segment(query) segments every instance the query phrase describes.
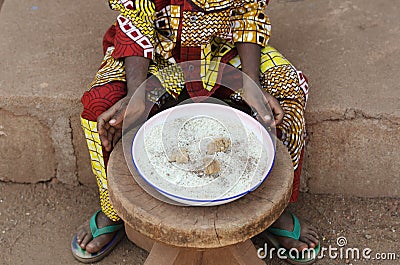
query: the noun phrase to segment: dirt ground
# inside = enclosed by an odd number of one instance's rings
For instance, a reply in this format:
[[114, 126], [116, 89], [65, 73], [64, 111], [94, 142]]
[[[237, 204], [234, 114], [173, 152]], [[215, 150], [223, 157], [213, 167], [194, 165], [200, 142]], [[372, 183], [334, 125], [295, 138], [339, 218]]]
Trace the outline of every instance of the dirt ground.
[[[95, 210], [99, 208], [97, 200], [97, 192], [95, 187], [82, 186], [76, 187], [67, 186], [57, 183], [23, 184], [0, 183], [0, 264], [8, 265], [59, 264], [79, 264], [72, 256], [70, 252], [70, 241], [76, 229], [84, 220], [88, 219]], [[362, 260], [330, 259], [328, 255], [316, 264], [399, 264], [400, 258], [400, 204], [398, 199], [381, 198], [377, 199], [354, 198], [337, 196], [302, 194], [298, 203], [289, 207], [300, 217], [309, 219], [319, 229], [324, 247], [337, 247], [336, 243], [337, 237], [344, 236], [349, 244], [342, 248], [371, 248], [371, 257], [377, 253], [397, 253], [396, 260], [379, 261], [375, 260]], [[147, 254], [125, 238], [117, 247], [113, 253], [98, 264], [130, 264], [139, 265], [144, 264]], [[274, 257], [272, 261], [267, 259], [267, 264], [286, 264]], [[260, 239], [255, 239], [257, 246], [263, 246], [264, 242]]]

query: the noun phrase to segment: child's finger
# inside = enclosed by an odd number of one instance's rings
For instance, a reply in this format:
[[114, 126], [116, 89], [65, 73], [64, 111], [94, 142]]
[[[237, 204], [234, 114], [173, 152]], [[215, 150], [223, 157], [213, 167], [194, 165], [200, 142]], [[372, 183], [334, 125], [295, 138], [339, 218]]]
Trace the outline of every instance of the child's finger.
[[260, 119], [262, 123], [268, 124], [268, 125], [270, 124], [272, 119], [271, 119], [270, 115], [266, 114], [262, 114], [260, 115], [259, 113], [258, 118], [259, 119]]
[[115, 129], [114, 127], [110, 127], [108, 130], [108, 132], [107, 139], [109, 144], [109, 148], [111, 149], [113, 140], [113, 137], [115, 133]]
[[99, 136], [101, 143], [106, 150], [109, 151], [109, 146], [108, 135], [108, 131], [104, 129], [101, 134], [99, 132]]
[[284, 114], [285, 113], [281, 112], [274, 115], [274, 120], [271, 124], [272, 127], [276, 127], [277, 125], [281, 124], [283, 120]]
[[273, 98], [268, 101], [269, 106], [270, 106], [274, 116], [273, 115], [273, 120], [271, 124], [272, 127], [276, 127], [278, 125], [283, 121], [284, 113], [284, 112], [278, 101], [274, 98]]
[[113, 116], [109, 122], [110, 125], [115, 126], [120, 124], [123, 120], [125, 114], [126, 106], [121, 106], [116, 112]]
[[101, 133], [101, 131], [104, 127], [109, 121], [113, 116], [115, 113], [115, 106], [112, 106], [111, 108], [104, 112], [100, 115], [98, 116], [97, 120], [97, 124], [98, 132]]
[[268, 105], [264, 105], [262, 102], [258, 101], [257, 101], [253, 107], [256, 111], [257, 113], [256, 118], [262, 123], [266, 124], [270, 124], [273, 119], [268, 111]]
[[115, 147], [115, 146], [120, 139], [122, 135], [122, 130], [116, 130], [113, 136], [112, 142], [112, 146]]

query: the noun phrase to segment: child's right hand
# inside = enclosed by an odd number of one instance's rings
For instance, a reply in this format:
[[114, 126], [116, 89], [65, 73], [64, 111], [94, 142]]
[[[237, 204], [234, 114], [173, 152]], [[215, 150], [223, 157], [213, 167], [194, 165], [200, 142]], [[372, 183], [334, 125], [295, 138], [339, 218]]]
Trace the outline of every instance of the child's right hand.
[[[103, 146], [105, 150], [110, 151], [116, 144], [120, 139], [122, 135], [122, 122], [124, 121], [133, 124], [141, 120], [145, 111], [145, 103], [144, 96], [141, 95], [141, 93], [135, 93], [132, 97], [128, 96], [125, 97], [120, 100], [109, 109], [100, 115], [97, 120], [97, 127], [100, 139]], [[129, 104], [130, 100], [132, 102]]]

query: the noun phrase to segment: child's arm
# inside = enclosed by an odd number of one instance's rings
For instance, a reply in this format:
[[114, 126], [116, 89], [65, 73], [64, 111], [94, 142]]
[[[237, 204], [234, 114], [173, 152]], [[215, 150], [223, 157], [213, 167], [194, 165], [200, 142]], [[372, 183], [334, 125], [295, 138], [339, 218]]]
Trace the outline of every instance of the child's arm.
[[[257, 111], [259, 120], [264, 123], [270, 123], [271, 126], [275, 126], [281, 123], [283, 119], [283, 111], [276, 99], [265, 91], [260, 89], [260, 69], [261, 47], [267, 47], [269, 38], [271, 26], [268, 18], [265, 14], [265, 9], [268, 3], [268, 0], [255, 0], [249, 1], [237, 0], [233, 0], [231, 16], [233, 41], [238, 50], [242, 66], [242, 71], [245, 73], [257, 84], [258, 88], [245, 80], [243, 85], [245, 101]], [[269, 105], [274, 115], [274, 121], [271, 121], [272, 117], [266, 113], [264, 105]]]
[[239, 55], [241, 61], [242, 71], [246, 74], [255, 82], [259, 85], [260, 71], [261, 48], [262, 47], [257, 44], [253, 43], [241, 42], [236, 42], [235, 45], [238, 51]]
[[[144, 113], [145, 109], [145, 88], [140, 86], [146, 79], [150, 60], [144, 57], [136, 56], [125, 57], [125, 68], [127, 84], [127, 95], [116, 103], [109, 109], [100, 115], [97, 120], [98, 122], [97, 126], [100, 139], [104, 147], [108, 152], [115, 145], [122, 135], [122, 122], [127, 111], [126, 116], [130, 124], [136, 123]], [[132, 100], [127, 110], [129, 102]], [[141, 90], [138, 90], [139, 86]]]
[[[155, 6], [153, 0], [143, 0], [140, 6], [131, 5], [127, 2], [124, 4], [117, 0], [109, 0], [110, 7], [115, 10], [120, 12], [115, 27], [117, 37], [114, 38], [114, 50], [112, 56], [117, 59], [124, 60], [127, 86], [127, 95], [116, 103], [108, 110], [101, 114], [98, 118], [98, 122], [97, 127], [102, 144], [106, 150], [110, 151], [120, 138], [122, 133], [122, 123], [123, 119], [131, 124], [137, 123], [143, 115], [145, 110], [145, 92], [144, 87], [139, 92], [138, 88], [147, 78], [148, 67], [150, 62], [154, 55], [154, 47], [156, 43], [154, 36], [155, 32], [154, 22]], [[135, 34], [141, 34], [140, 43], [138, 42], [138, 38], [131, 34], [136, 27]], [[147, 45], [143, 46], [143, 41], [147, 42]], [[127, 108], [130, 101], [129, 110]]]
[[[268, 123], [274, 127], [278, 125], [282, 122], [284, 114], [283, 110], [280, 105], [278, 101], [272, 96], [268, 93], [261, 89], [260, 80], [260, 69], [261, 47], [257, 44], [253, 43], [237, 42], [235, 44], [237, 48], [241, 62], [242, 67], [242, 71], [252, 79], [256, 83], [258, 87], [254, 87], [254, 84], [244, 81], [243, 85], [244, 95], [246, 102], [257, 111], [259, 117], [263, 122]], [[268, 104], [272, 111], [274, 116], [274, 120], [272, 122], [270, 116], [262, 105], [265, 105]], [[262, 93], [264, 96], [263, 98]]]

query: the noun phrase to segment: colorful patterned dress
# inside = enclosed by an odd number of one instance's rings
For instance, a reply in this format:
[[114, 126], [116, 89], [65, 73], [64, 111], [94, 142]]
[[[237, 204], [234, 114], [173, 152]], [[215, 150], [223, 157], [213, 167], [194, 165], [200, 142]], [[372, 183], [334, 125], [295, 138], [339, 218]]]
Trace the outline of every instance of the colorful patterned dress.
[[[84, 109], [81, 116], [81, 120], [88, 146], [92, 163], [92, 168], [98, 183], [102, 210], [111, 219], [115, 221], [120, 220], [109, 200], [106, 169], [109, 153], [102, 147], [97, 130], [97, 117], [126, 95], [126, 83], [124, 65], [124, 58], [130, 56], [141, 56], [151, 59], [149, 73], [157, 76], [166, 89], [172, 100], [186, 93], [189, 97], [206, 96], [228, 97], [232, 100], [241, 100], [239, 91], [227, 93], [218, 83], [219, 73], [214, 66], [223, 63], [242, 69], [235, 43], [240, 42], [256, 43], [262, 47], [260, 70], [260, 81], [262, 88], [278, 99], [285, 113], [283, 121], [277, 128], [277, 135], [286, 146], [292, 158], [295, 176], [291, 201], [296, 201], [299, 193], [301, 168], [304, 145], [305, 129], [304, 112], [307, 100], [308, 86], [305, 76], [299, 71], [275, 49], [268, 45], [271, 28], [269, 20], [265, 13], [268, 0], [114, 0], [109, 0], [110, 7], [119, 12], [116, 23], [109, 28], [104, 37], [103, 44], [105, 57], [97, 74], [82, 98]], [[173, 70], [175, 64], [193, 60], [201, 60], [201, 67], [194, 68], [194, 73], [201, 81], [184, 84], [184, 80], [175, 77], [180, 73], [172, 73], [172, 75], [156, 75], [166, 67]], [[160, 104], [158, 91], [146, 91], [146, 101]]]

